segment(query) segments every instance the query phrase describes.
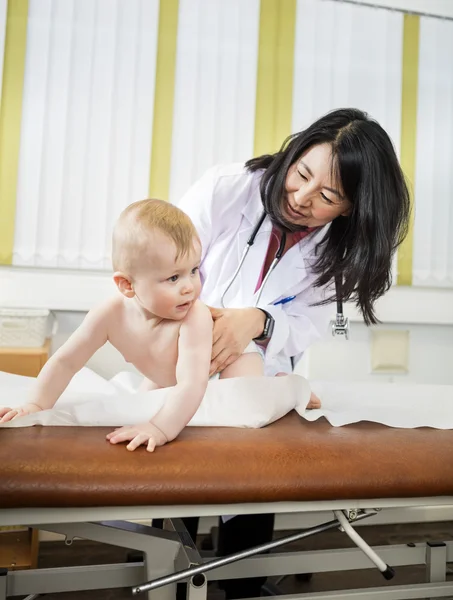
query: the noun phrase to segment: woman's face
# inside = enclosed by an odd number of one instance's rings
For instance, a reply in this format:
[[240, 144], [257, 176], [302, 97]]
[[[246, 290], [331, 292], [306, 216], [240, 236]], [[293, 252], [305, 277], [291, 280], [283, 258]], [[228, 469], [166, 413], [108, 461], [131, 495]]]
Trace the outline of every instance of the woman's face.
[[331, 178], [331, 146], [327, 143], [314, 146], [305, 152], [298, 161], [289, 168], [286, 179], [282, 210], [287, 220], [294, 224], [309, 227], [320, 227], [332, 222], [335, 218], [341, 215], [345, 216], [349, 214], [352, 205], [345, 196], [341, 186]]

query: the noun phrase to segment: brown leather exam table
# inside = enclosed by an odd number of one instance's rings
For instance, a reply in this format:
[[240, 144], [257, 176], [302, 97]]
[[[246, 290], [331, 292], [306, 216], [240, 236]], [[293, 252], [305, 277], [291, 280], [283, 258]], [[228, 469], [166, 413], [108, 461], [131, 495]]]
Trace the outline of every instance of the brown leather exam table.
[[[399, 514], [407, 522], [415, 522], [436, 510], [442, 520], [453, 518], [453, 432], [430, 429], [396, 429], [364, 422], [338, 428], [331, 427], [326, 421], [307, 422], [293, 412], [263, 430], [188, 427], [177, 440], [150, 455], [144, 448], [131, 453], [123, 445], [113, 446], [104, 441], [109, 428], [87, 427], [39, 427], [0, 430], [0, 525], [26, 525], [65, 535], [68, 543], [76, 537], [108, 543], [142, 552], [143, 562], [109, 565], [2, 572], [0, 578], [0, 599], [29, 594], [28, 598], [59, 591], [128, 587], [139, 597], [169, 600], [174, 597], [178, 577], [189, 583], [186, 591], [191, 600], [206, 599], [207, 581], [237, 577], [376, 568], [358, 532], [366, 539], [366, 527], [351, 528], [350, 524], [390, 522]], [[359, 547], [311, 552], [291, 552], [283, 546], [276, 552], [235, 557], [213, 565], [198, 553], [180, 519], [185, 516], [208, 516], [271, 512], [288, 515], [295, 520], [312, 516], [311, 526], [301, 525], [304, 536], [340, 527]], [[444, 539], [444, 543], [374, 547], [378, 560], [396, 570], [403, 565], [426, 564], [426, 583], [400, 586], [382, 579], [382, 586], [367, 589], [301, 594], [301, 598], [323, 600], [334, 598], [358, 600], [453, 597], [453, 582], [446, 581], [447, 563], [453, 561], [453, 541]], [[133, 522], [165, 517], [165, 530]], [[190, 569], [188, 573], [166, 577]], [[385, 522], [385, 513], [393, 517]]]

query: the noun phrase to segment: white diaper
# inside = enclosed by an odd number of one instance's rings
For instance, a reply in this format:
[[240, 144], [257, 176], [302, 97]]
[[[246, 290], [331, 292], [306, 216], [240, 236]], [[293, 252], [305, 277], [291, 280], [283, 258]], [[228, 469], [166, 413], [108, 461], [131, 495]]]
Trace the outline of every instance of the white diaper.
[[244, 351], [243, 354], [256, 352], [260, 354], [264, 361], [264, 359], [265, 353], [262, 347], [257, 344], [253, 341], [251, 341]]

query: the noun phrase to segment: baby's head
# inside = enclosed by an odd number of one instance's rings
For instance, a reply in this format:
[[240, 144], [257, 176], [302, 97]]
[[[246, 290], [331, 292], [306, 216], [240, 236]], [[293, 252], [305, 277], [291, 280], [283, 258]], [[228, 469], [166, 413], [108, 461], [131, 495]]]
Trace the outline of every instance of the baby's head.
[[162, 200], [149, 199], [136, 202], [128, 206], [121, 214], [114, 228], [112, 244], [112, 260], [114, 272], [114, 280], [120, 291], [126, 298], [135, 298], [143, 309], [152, 316], [156, 316], [166, 319], [178, 320], [183, 319], [201, 291], [199, 268], [201, 256], [201, 245], [195, 228], [189, 217], [175, 206]]

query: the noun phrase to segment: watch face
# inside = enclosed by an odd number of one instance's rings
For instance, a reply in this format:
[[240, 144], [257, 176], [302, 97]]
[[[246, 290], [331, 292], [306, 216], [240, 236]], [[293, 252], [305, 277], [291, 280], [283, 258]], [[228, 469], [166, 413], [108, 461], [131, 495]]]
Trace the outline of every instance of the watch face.
[[271, 337], [273, 330], [274, 324], [274, 320], [271, 316], [267, 314], [266, 317], [263, 333], [263, 337], [267, 338]]
[[267, 337], [271, 337], [273, 332], [274, 326], [274, 322], [273, 318], [269, 318], [268, 321], [266, 329], [266, 333]]
[[274, 326], [274, 320], [272, 316], [268, 313], [262, 309], [259, 309], [264, 312], [265, 316], [266, 316], [262, 334], [258, 337], [254, 339], [257, 341], [263, 341], [271, 337], [273, 332]]

